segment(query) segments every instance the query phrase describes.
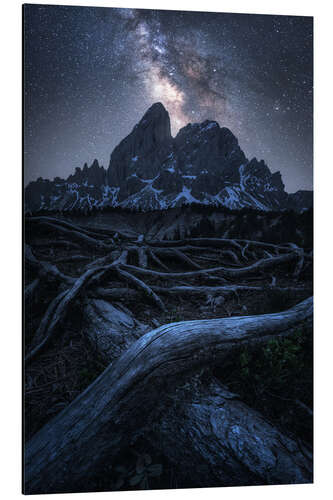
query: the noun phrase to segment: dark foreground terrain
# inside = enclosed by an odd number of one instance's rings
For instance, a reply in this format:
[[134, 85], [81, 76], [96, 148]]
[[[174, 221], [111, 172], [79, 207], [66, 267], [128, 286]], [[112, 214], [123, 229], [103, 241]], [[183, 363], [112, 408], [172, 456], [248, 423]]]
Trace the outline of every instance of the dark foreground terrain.
[[117, 210], [85, 216], [80, 215], [42, 214], [26, 217], [25, 274], [25, 493], [37, 493], [266, 484], [303, 483], [312, 481], [312, 213], [232, 211], [187, 207], [159, 212], [139, 213]]

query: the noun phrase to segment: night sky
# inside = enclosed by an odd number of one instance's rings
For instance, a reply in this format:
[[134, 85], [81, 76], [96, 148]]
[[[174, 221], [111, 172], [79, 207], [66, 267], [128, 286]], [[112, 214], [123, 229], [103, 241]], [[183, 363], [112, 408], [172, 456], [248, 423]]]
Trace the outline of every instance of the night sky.
[[96, 158], [107, 168], [112, 150], [132, 129], [148, 108], [156, 101], [162, 102], [170, 114], [173, 136], [185, 124], [211, 119], [232, 130], [248, 158], [263, 158], [273, 172], [280, 170], [288, 192], [312, 188], [312, 41], [312, 17], [270, 16], [105, 8], [26, 5], [24, 9], [25, 67], [25, 182], [42, 177], [52, 179], [56, 176], [66, 177], [85, 162], [91, 163]]

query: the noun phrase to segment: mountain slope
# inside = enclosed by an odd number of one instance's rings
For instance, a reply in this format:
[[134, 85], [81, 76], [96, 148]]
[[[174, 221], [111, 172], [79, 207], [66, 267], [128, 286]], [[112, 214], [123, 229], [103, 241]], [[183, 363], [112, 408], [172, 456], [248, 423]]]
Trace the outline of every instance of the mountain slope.
[[259, 161], [255, 158], [249, 161], [239, 146], [238, 141], [229, 129], [220, 127], [217, 122], [207, 120], [200, 124], [189, 124], [181, 129], [174, 139], [171, 135], [169, 115], [161, 103], [154, 103], [132, 131], [112, 152], [108, 169], [101, 167], [96, 159], [89, 168], [86, 163], [82, 169], [76, 168], [75, 172], [66, 179], [56, 178], [52, 181], [41, 179], [30, 183], [25, 190], [25, 198], [26, 210], [34, 212], [43, 209], [66, 211], [79, 210], [90, 210], [94, 207], [116, 206], [147, 211], [164, 209], [193, 203], [209, 205], [224, 206], [233, 209], [251, 207], [260, 210], [273, 210], [294, 209], [299, 211], [312, 206], [312, 192], [303, 190], [290, 195], [285, 191], [280, 172], [272, 173], [263, 160]]

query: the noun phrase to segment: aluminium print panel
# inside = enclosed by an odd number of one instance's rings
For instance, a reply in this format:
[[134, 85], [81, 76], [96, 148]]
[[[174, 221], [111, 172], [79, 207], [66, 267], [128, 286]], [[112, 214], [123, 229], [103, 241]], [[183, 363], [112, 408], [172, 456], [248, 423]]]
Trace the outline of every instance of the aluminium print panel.
[[313, 18], [305, 17], [27, 4], [23, 6], [24, 76], [24, 414], [23, 493], [34, 494], [311, 483], [313, 479], [313, 378], [312, 333], [313, 210], [312, 163]]

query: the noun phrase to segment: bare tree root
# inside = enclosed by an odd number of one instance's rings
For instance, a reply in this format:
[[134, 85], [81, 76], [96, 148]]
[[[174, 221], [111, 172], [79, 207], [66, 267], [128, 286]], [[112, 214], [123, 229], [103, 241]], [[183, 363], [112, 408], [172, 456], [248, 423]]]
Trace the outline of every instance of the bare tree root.
[[53, 259], [53, 264], [67, 262], [80, 262], [88, 260], [90, 260], [90, 258], [89, 256], [81, 255], [77, 254], [77, 255], [68, 256], [60, 257], [54, 260]]
[[105, 230], [95, 230], [87, 229], [81, 226], [58, 218], [46, 216], [41, 216], [37, 217], [27, 218], [27, 224], [38, 224], [44, 222], [52, 224], [66, 229], [73, 230], [94, 238], [108, 238], [112, 237], [114, 233], [112, 231], [111, 233]]
[[29, 285], [27, 285], [24, 291], [24, 297], [25, 303], [27, 303], [31, 302], [32, 299], [34, 294], [40, 283], [40, 279], [38, 278], [34, 279]]
[[[204, 366], [223, 361], [234, 349], [242, 345], [261, 343], [279, 335], [288, 335], [290, 328], [311, 317], [313, 312], [312, 297], [281, 313], [252, 316], [181, 322], [163, 326], [146, 334], [132, 344], [122, 356], [112, 364], [77, 398], [64, 410], [37, 432], [27, 444], [25, 452], [25, 494], [44, 493], [46, 485], [48, 493], [75, 491], [83, 479], [91, 474], [99, 462], [107, 457], [110, 462], [144, 425], [164, 391], [166, 383], [174, 386], [179, 376], [192, 373]], [[219, 411], [211, 422], [214, 432], [218, 433], [222, 442], [227, 436], [229, 443], [229, 452], [234, 456], [240, 434], [243, 444], [250, 435], [253, 441], [261, 428], [253, 427], [251, 418], [245, 426], [250, 432], [244, 433], [242, 427], [227, 430], [223, 429], [223, 412]], [[286, 458], [296, 451], [284, 440], [281, 447], [287, 447], [287, 454], [277, 454], [274, 459], [261, 462], [261, 469], [267, 472], [268, 467], [278, 467], [287, 477], [291, 462]], [[289, 478], [289, 482], [307, 482], [312, 481], [305, 463], [301, 463], [293, 480]], [[229, 421], [238, 421], [244, 416], [235, 411]], [[243, 456], [245, 467], [252, 456], [247, 451]], [[205, 445], [197, 441], [196, 447]], [[277, 432], [275, 442], [280, 440]]]
[[53, 265], [48, 262], [39, 260], [35, 257], [30, 246], [25, 244], [25, 263], [29, 266], [34, 270], [35, 270], [40, 278], [45, 278], [51, 277], [61, 282], [64, 282], [69, 285], [73, 284], [76, 279], [66, 275], [59, 271], [57, 267]]
[[73, 229], [68, 229], [62, 225], [56, 224], [49, 222], [43, 221], [39, 221], [39, 227], [47, 229], [51, 232], [57, 232], [61, 234], [85, 244], [91, 247], [98, 247], [110, 250], [111, 249], [116, 247], [112, 244], [108, 244], [101, 240], [97, 240], [97, 239], [89, 235], [84, 232]]
[[151, 288], [155, 291], [159, 293], [166, 294], [185, 295], [203, 295], [201, 296], [227, 294], [231, 292], [256, 291], [261, 291], [271, 289], [281, 292], [289, 292], [291, 291], [296, 292], [304, 290], [304, 288], [298, 287], [282, 287], [267, 285], [262, 286], [240, 285], [226, 285], [222, 286], [178, 286], [168, 287], [152, 286]]
[[278, 253], [281, 252], [290, 252], [292, 246], [288, 245], [281, 245], [253, 240], [220, 238], [193, 238], [170, 241], [157, 241], [151, 240], [147, 242], [151, 247], [176, 247], [190, 245], [197, 247], [206, 246], [204, 247], [224, 249], [230, 247], [236, 251], [242, 253], [244, 246], [254, 248], [271, 250]]
[[160, 257], [164, 257], [178, 260], [181, 262], [185, 263], [191, 267], [197, 269], [201, 270], [201, 266], [197, 264], [189, 257], [179, 249], [175, 248], [170, 249], [166, 248], [167, 249], [157, 249], [155, 250], [155, 254], [159, 255]]
[[241, 253], [242, 257], [246, 260], [248, 260], [247, 255], [246, 257], [246, 252], [249, 246], [249, 243], [246, 243], [244, 247], [242, 248]]
[[162, 311], [166, 310], [165, 306], [161, 299], [158, 296], [149, 286], [139, 279], [133, 275], [122, 269], [118, 267], [115, 267], [115, 271], [122, 277], [131, 282], [137, 288], [143, 291], [147, 296], [151, 298]]
[[52, 317], [61, 301], [67, 293], [67, 290], [60, 293], [53, 299], [49, 305], [33, 338], [33, 345], [36, 345], [30, 351], [25, 358], [25, 365], [27, 365], [39, 352], [46, 344], [51, 337], [47, 334], [47, 329], [52, 319]]
[[154, 251], [150, 250], [149, 249], [149, 254], [151, 258], [155, 263], [156, 264], [164, 269], [165, 271], [170, 272], [170, 270], [156, 255]]
[[211, 248], [220, 248], [231, 247], [239, 250], [243, 249], [240, 243], [233, 239], [213, 238], [190, 238], [188, 239], [184, 239], [172, 241], [168, 241], [160, 240], [156, 241], [152, 240], [148, 241], [148, 244], [153, 247], [176, 247], [190, 245], [197, 247], [207, 246]]
[[72, 288], [61, 293], [52, 301], [47, 310], [34, 337], [33, 342], [35, 345], [26, 357], [24, 362], [27, 364], [45, 347], [52, 337], [53, 333], [58, 325], [65, 317], [69, 306], [77, 296], [90, 278], [99, 271], [99, 268], [95, 269], [91, 269], [86, 272], [76, 280]]
[[233, 261], [236, 265], [241, 265], [240, 259], [237, 257], [236, 253], [232, 250], [224, 250], [220, 253], [223, 255], [229, 256]]
[[304, 264], [305, 257], [303, 249], [299, 249], [298, 252], [298, 259], [294, 272], [293, 276], [296, 278], [298, 278], [303, 268]]
[[172, 278], [191, 277], [198, 276], [203, 274], [220, 273], [226, 277], [233, 278], [250, 276], [252, 274], [272, 268], [292, 261], [297, 258], [297, 254], [293, 253], [288, 253], [280, 256], [259, 260], [249, 266], [238, 268], [228, 268], [220, 266], [218, 267], [204, 269], [196, 271], [182, 272], [183, 273], [173, 272], [168, 273], [156, 271], [149, 269], [143, 269], [136, 266], [128, 265], [130, 264], [123, 265], [125, 268], [139, 273], [157, 277], [170, 279]]
[[96, 259], [91, 262], [88, 263], [85, 267], [86, 270], [99, 267], [103, 267], [109, 264], [115, 260], [116, 258], [120, 256], [120, 252], [116, 250], [115, 250], [102, 257]]
[[[107, 266], [91, 266], [85, 273], [75, 280], [72, 288], [61, 293], [51, 302], [47, 310], [33, 339], [34, 346], [25, 358], [25, 364], [30, 363], [35, 356], [46, 346], [52, 337], [55, 330], [59, 323], [64, 320], [69, 306], [77, 297], [84, 287], [93, 280], [98, 281], [109, 271], [120, 272], [116, 267], [119, 264], [126, 262], [127, 256], [127, 251], [123, 251], [117, 259]], [[152, 299], [155, 300], [160, 307], [164, 307], [164, 305], [157, 295], [147, 286], [140, 280], [132, 276], [132, 282], [135, 282], [137, 288], [141, 283], [141, 288], [146, 287], [146, 292], [150, 292]], [[120, 271], [126, 274], [126, 278], [129, 279], [130, 274], [124, 271]]]
[[128, 288], [120, 288], [122, 287], [117, 288], [97, 287], [98, 288], [93, 288], [87, 292], [88, 297], [108, 299], [112, 299], [117, 300], [126, 298], [127, 299], [138, 299], [140, 296], [139, 289], [135, 290]]

